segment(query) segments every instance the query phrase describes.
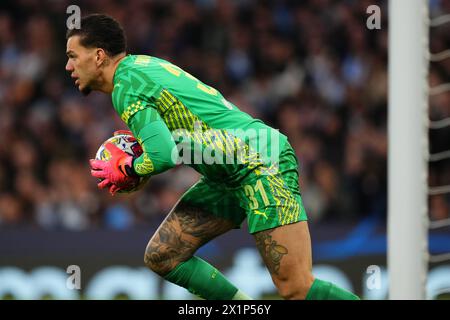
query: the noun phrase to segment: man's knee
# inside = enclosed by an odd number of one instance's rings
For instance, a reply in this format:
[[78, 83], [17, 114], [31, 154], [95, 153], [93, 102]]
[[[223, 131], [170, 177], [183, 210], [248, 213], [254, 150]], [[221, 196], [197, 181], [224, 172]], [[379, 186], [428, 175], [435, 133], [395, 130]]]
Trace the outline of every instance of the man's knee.
[[305, 300], [306, 296], [314, 281], [313, 275], [309, 272], [306, 272], [300, 275], [291, 275], [287, 274], [283, 276], [273, 277], [274, 284], [276, 286], [281, 297], [288, 300]]
[[161, 245], [159, 242], [151, 240], [148, 244], [145, 251], [144, 260], [145, 264], [148, 268], [161, 276], [165, 276], [167, 274], [172, 270], [180, 263], [187, 260], [191, 257], [193, 253], [186, 252], [180, 253], [174, 248], [171, 248], [166, 245]]

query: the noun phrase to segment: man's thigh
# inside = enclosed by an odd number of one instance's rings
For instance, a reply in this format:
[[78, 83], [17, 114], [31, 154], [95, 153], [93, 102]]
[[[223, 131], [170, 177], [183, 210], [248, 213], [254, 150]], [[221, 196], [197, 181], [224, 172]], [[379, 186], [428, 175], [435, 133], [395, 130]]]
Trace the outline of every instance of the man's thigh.
[[307, 221], [302, 221], [258, 232], [253, 235], [262, 258], [269, 271], [273, 281], [277, 288], [280, 295], [287, 299], [305, 299], [314, 279], [312, 272], [311, 244]]
[[[239, 212], [233, 212], [233, 205], [227, 206], [222, 203], [223, 191], [221, 199], [218, 192], [209, 191], [206, 185], [200, 181], [186, 192], [163, 221], [148, 243], [145, 255], [145, 263], [161, 275], [166, 274], [181, 262], [188, 260], [203, 244], [228, 231], [239, 226], [243, 219], [239, 216]], [[240, 213], [245, 217], [245, 212]]]
[[246, 210], [240, 206], [240, 202], [234, 191], [231, 190], [217, 183], [211, 182], [204, 178], [202, 178], [195, 184], [181, 197], [180, 202], [192, 206], [204, 209], [217, 218], [221, 218], [232, 222], [235, 226], [238, 229], [246, 217]]
[[262, 257], [272, 276], [284, 277], [288, 275], [293, 276], [299, 271], [298, 275], [300, 276], [306, 271], [311, 271], [312, 267], [311, 246], [311, 241], [307, 221], [301, 221], [299, 222], [258, 232], [253, 235], [256, 241], [257, 247]]

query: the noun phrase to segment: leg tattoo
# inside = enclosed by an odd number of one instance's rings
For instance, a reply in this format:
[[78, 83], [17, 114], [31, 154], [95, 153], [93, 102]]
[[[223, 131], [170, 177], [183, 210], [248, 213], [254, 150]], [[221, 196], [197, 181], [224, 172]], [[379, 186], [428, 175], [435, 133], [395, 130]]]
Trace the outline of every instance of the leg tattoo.
[[270, 229], [268, 230], [262, 231], [255, 234], [256, 244], [267, 267], [272, 275], [273, 274], [278, 275], [279, 270], [281, 261], [284, 255], [288, 254], [288, 249], [285, 247], [277, 243], [277, 241], [273, 240], [271, 234], [275, 229]]
[[176, 265], [189, 259], [199, 247], [219, 235], [235, 227], [231, 222], [214, 216], [200, 209], [185, 205], [180, 203], [168, 216], [149, 243], [146, 250], [145, 257], [145, 261], [146, 265], [159, 274], [164, 275], [171, 271]]
[[152, 267], [154, 271], [161, 275], [168, 273], [181, 261], [187, 260], [191, 255], [194, 245], [193, 243], [183, 238], [181, 233], [176, 226], [174, 222], [175, 218], [174, 216], [169, 216], [167, 220], [165, 220], [154, 239], [152, 239], [147, 247], [145, 255], [145, 264]]

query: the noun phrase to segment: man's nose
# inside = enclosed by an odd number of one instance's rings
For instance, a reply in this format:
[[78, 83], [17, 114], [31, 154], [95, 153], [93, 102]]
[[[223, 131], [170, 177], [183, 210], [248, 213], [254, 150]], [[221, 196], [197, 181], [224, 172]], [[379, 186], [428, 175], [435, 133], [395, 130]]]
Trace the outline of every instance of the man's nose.
[[67, 71], [73, 71], [73, 66], [70, 62], [70, 60], [68, 60], [66, 64], [65, 69]]

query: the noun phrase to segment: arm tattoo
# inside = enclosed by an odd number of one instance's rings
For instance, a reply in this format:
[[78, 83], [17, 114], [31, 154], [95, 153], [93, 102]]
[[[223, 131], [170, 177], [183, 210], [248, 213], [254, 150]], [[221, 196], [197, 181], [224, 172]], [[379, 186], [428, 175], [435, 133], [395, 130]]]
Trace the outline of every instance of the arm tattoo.
[[285, 247], [277, 243], [277, 241], [273, 240], [271, 234], [275, 229], [270, 229], [268, 230], [262, 231], [255, 234], [256, 244], [268, 269], [271, 274], [277, 275], [280, 268], [280, 264], [282, 259], [284, 255], [288, 254], [288, 249]]

